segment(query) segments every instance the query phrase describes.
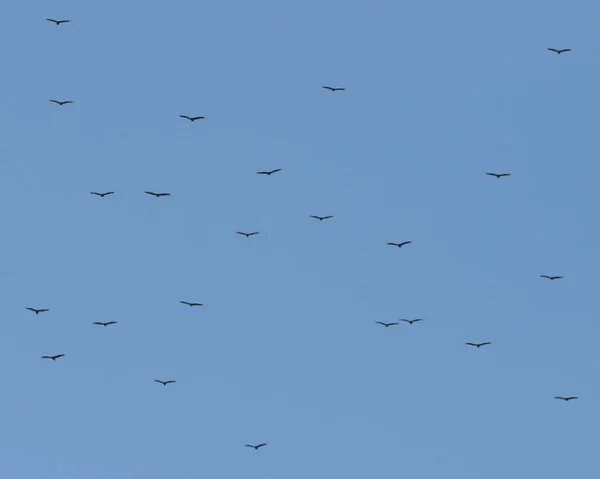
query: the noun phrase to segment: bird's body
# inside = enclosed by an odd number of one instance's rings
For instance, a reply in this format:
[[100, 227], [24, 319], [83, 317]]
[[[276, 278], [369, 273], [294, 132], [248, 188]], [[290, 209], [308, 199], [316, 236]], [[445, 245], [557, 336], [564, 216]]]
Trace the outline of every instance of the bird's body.
[[563, 400], [568, 402], [568, 401], [576, 399], [578, 399], [578, 397], [555, 397], [555, 399]]
[[486, 173], [486, 175], [493, 176], [500, 180], [501, 177], [505, 177], [510, 176], [512, 175], [508, 173], [497, 174], [499, 173]]
[[97, 325], [101, 325], [105, 327], [113, 324], [117, 324], [119, 322], [117, 321], [111, 321], [107, 322], [93, 322], [93, 324]]
[[178, 115], [182, 118], [190, 120], [192, 122], [193, 122], [200, 119], [205, 119], [205, 117], [204, 116], [200, 116], [192, 117], [185, 115]]
[[464, 344], [469, 345], [479, 348], [482, 346], [491, 344], [491, 342], [486, 342], [482, 343], [466, 343]]
[[545, 278], [551, 280], [561, 279], [564, 277], [560, 276], [554, 276], [544, 275], [540, 275], [541, 278]]
[[50, 356], [42, 356], [43, 359], [52, 359], [54, 362], [57, 359], [65, 356], [65, 354], [58, 354], [60, 355]]
[[74, 102], [72, 101], [63, 101], [53, 100], [49, 100], [49, 101], [57, 104], [61, 106], [62, 106], [66, 104], [71, 104]]
[[267, 171], [260, 171], [256, 173], [260, 175], [265, 175], [269, 176], [277, 172], [282, 171], [282, 169], [273, 169], [275, 170]]
[[401, 247], [408, 244], [412, 243], [412, 241], [405, 241], [400, 243], [388, 242], [387, 245], [398, 246], [396, 247]]
[[571, 51], [571, 49], [561, 49], [547, 48], [547, 50], [554, 52], [558, 54]]
[[322, 88], [329, 90], [333, 92], [338, 91], [344, 91], [345, 89], [346, 88], [332, 87], [326, 86], [322, 86]]
[[374, 323], [379, 324], [385, 326], [387, 329], [387, 327], [399, 324], [398, 322], [388, 323], [386, 323], [377, 321]]
[[28, 307], [24, 309], [29, 310], [36, 313], [37, 314], [44, 312], [48, 312], [50, 310], [48, 309], [37, 309], [29, 307]]
[[147, 191], [145, 191], [146, 194], [155, 196], [155, 197], [170, 196], [170, 193], [158, 193]]
[[111, 192], [101, 193], [96, 192], [92, 192], [89, 194], [96, 195], [102, 197], [104, 197], [108, 195], [114, 194], [114, 192], [110, 191]]
[[161, 380], [155, 380], [153, 381], [162, 384], [164, 386], [165, 386], [168, 384], [177, 382], [174, 380], [163, 381]]
[[259, 234], [259, 232], [255, 232], [247, 233], [239, 231], [238, 231], [235, 233], [248, 237]]
[[415, 318], [417, 319], [400, 319], [400, 321], [406, 322], [412, 325], [413, 323], [418, 322], [424, 320], [420, 318]]
[[57, 20], [49, 18], [48, 18], [45, 20], [52, 22], [54, 22], [57, 26], [63, 23], [68, 23], [72, 21], [68, 20]]
[[262, 444], [255, 445], [247, 444], [246, 447], [250, 447], [255, 449], [256, 450], [257, 450], [262, 447], [267, 445], [267, 443], [260, 443]]
[[310, 215], [311, 218], [314, 218], [319, 220], [322, 221], [326, 219], [329, 219], [335, 217], [333, 216], [322, 216]]
[[183, 301], [180, 301], [181, 304], [183, 304], [187, 305], [191, 307], [199, 306], [203, 306], [203, 304], [199, 303]]

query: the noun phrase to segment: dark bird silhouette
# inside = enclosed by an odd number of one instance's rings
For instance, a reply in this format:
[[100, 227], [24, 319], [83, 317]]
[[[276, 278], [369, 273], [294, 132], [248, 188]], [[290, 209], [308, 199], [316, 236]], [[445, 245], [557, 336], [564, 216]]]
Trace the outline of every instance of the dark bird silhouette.
[[326, 86], [322, 86], [322, 88], [329, 90], [333, 92], [338, 91], [344, 91], [345, 89], [346, 88], [332, 87]]
[[182, 118], [184, 118], [189, 120], [192, 122], [193, 122], [200, 119], [205, 119], [205, 117], [204, 116], [200, 116], [192, 117], [184, 115], [178, 115]]
[[147, 191], [145, 191], [146, 194], [155, 196], [155, 197], [170, 196], [170, 193], [158, 193]]
[[26, 310], [29, 310], [35, 312], [37, 314], [41, 313], [42, 312], [47, 312], [50, 310], [48, 309], [38, 309], [27, 307]]
[[392, 242], [386, 243], [389, 245], [400, 247], [401, 247], [408, 244], [412, 243], [412, 241], [407, 241], [400, 243], [396, 243]]
[[491, 344], [491, 342], [486, 342], [482, 343], [466, 343], [464, 344], [469, 345], [479, 348], [482, 346]]
[[65, 354], [58, 354], [60, 355], [50, 356], [42, 356], [43, 359], [52, 359], [54, 362], [57, 359], [65, 356]]
[[244, 232], [238, 231], [235, 233], [248, 237], [259, 234], [259, 232], [246, 233]]
[[162, 384], [164, 386], [165, 386], [168, 384], [177, 382], [174, 380], [163, 381], [159, 380], [155, 380], [153, 381]]
[[317, 219], [321, 221], [327, 219], [333, 218], [335, 216], [322, 216], [310, 215], [311, 218], [313, 218]]
[[61, 24], [62, 23], [68, 23], [72, 21], [70, 20], [57, 20], [49, 18], [48, 18], [45, 20], [52, 22], [54, 22], [57, 26]]
[[385, 326], [387, 329], [387, 327], [399, 324], [398, 322], [388, 323], [386, 323], [377, 321], [374, 323], [379, 324]]
[[556, 276], [540, 275], [540, 277], [549, 279], [550, 280], [562, 279], [564, 277], [560, 276]]
[[554, 52], [558, 54], [560, 54], [564, 52], [568, 52], [572, 50], [570, 49], [561, 49], [547, 48], [547, 50]]
[[496, 173], [486, 173], [486, 175], [493, 176], [499, 179], [502, 177], [512, 176], [510, 175], [512, 174], [506, 173], [498, 174]]
[[203, 306], [203, 304], [199, 303], [183, 301], [180, 301], [180, 303], [187, 305], [191, 307], [198, 306]]
[[275, 170], [267, 171], [261, 171], [257, 172], [257, 174], [262, 175], [268, 175], [268, 176], [272, 175], [272, 174], [283, 170], [281, 169], [273, 169]]
[[104, 197], [108, 195], [114, 194], [114, 192], [110, 191], [111, 192], [101, 193], [96, 192], [92, 192], [89, 194], [96, 195], [102, 197]]
[[563, 400], [568, 402], [568, 401], [576, 399], [578, 399], [578, 397], [560, 397], [558, 396], [554, 398], [556, 399]]
[[107, 322], [93, 322], [93, 324], [97, 325], [101, 325], [105, 327], [109, 325], [116, 324], [119, 322], [117, 321], [111, 321]]
[[254, 445], [247, 444], [246, 447], [250, 447], [255, 449], [256, 450], [257, 450], [262, 447], [267, 445], [267, 443], [260, 443], [262, 444]]
[[71, 104], [74, 102], [72, 101], [63, 101], [53, 100], [49, 100], [49, 101], [57, 104], [61, 106], [62, 106], [66, 104]]
[[406, 322], [412, 325], [413, 323], [418, 322], [424, 320], [420, 318], [416, 318], [418, 319], [400, 319], [400, 321]]

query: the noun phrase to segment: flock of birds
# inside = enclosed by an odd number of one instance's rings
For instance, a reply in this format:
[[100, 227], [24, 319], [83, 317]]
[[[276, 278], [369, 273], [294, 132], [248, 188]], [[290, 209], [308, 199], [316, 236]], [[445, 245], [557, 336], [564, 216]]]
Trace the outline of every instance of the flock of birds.
[[[412, 319], [402, 318], [395, 322], [389, 322], [375, 321], [375, 323], [386, 328], [397, 325], [403, 322], [412, 325], [425, 319], [419, 318]], [[145, 191], [144, 193], [157, 198], [170, 196], [172, 194], [165, 192], [159, 192]], [[281, 171], [281, 167], [267, 171], [260, 171], [256, 173], [259, 175], [270, 176]], [[412, 243], [411, 241], [404, 241], [400, 242], [388, 242], [387, 245], [401, 248]], [[493, 344], [488, 341], [479, 343], [467, 342], [464, 344], [474, 347], [478, 349], [484, 346]], [[182, 118], [194, 122], [198, 120], [204, 120], [205, 116], [198, 116], [178, 115]], [[499, 173], [489, 172], [485, 174], [494, 177], [498, 179], [511, 176], [511, 173]], [[41, 359], [49, 359], [53, 361], [65, 357], [65, 354], [44, 355]], [[61, 101], [54, 99], [49, 101], [62, 107], [73, 103], [73, 100]], [[103, 198], [116, 193], [112, 191], [105, 192], [90, 192], [90, 194]], [[579, 398], [576, 396], [555, 396], [555, 399], [567, 402]], [[92, 324], [105, 327], [117, 324], [119, 321], [110, 321], [106, 322], [93, 322]], [[62, 24], [70, 23], [72, 20], [58, 20], [49, 18], [46, 20], [53, 23], [58, 26]], [[345, 88], [341, 87], [322, 86], [322, 88], [332, 92], [345, 91]], [[158, 383], [164, 386], [176, 383], [175, 379], [163, 381], [155, 378], [154, 382]], [[311, 218], [321, 221], [334, 218], [332, 215], [324, 216], [310, 215]], [[258, 235], [258, 231], [250, 232], [236, 231], [237, 234], [247, 237]], [[199, 307], [204, 305], [202, 303], [183, 301], [179, 302], [190, 307]], [[561, 276], [553, 276], [544, 274], [539, 277], [553, 281], [564, 278]], [[48, 312], [50, 309], [39, 309], [28, 307], [26, 309], [36, 314]], [[549, 48], [546, 50], [560, 54], [571, 51], [571, 49], [561, 49]], [[246, 444], [247, 447], [257, 450], [267, 445], [267, 443], [261, 443], [256, 445]]]

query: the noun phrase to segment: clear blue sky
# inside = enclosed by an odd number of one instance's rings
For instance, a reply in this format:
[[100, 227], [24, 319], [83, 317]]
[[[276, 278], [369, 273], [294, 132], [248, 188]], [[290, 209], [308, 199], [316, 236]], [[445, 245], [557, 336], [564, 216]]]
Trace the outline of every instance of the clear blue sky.
[[[0, 123], [2, 226], [0, 281], [1, 335], [0, 476], [12, 479], [197, 479], [269, 479], [598, 478], [599, 331], [598, 114], [600, 70], [599, 5], [593, 1], [417, 2], [282, 0], [99, 2], [37, 0], [11, 3], [4, 11]], [[384, 328], [374, 322], [423, 317], [423, 322]], [[478, 350], [464, 345], [468, 341], [494, 343]], [[260, 441], [269, 445], [255, 452], [243, 445]], [[204, 302], [200, 309], [180, 305], [180, 300]], [[60, 352], [67, 356], [54, 362], [39, 357]], [[147, 190], [172, 193], [159, 199], [143, 194]], [[575, 402], [556, 401], [554, 395], [580, 396]], [[549, 47], [574, 49], [560, 56], [545, 50]], [[255, 172], [276, 167], [283, 171], [268, 177]], [[489, 171], [513, 174], [500, 180], [484, 175]], [[103, 329], [90, 323], [112, 320], [120, 323]], [[237, 230], [261, 232], [250, 239], [234, 234]], [[179, 114], [207, 116], [192, 124]], [[541, 280], [540, 274], [563, 275], [560, 281]], [[91, 191], [115, 191], [104, 199], [90, 195]], [[321, 85], [345, 87], [347, 91], [331, 93]], [[385, 243], [412, 240], [400, 250]], [[57, 27], [45, 18], [73, 20]], [[37, 316], [24, 307], [50, 308]], [[335, 215], [320, 223], [308, 215]], [[49, 99], [75, 101], [60, 108]], [[177, 380], [164, 388], [153, 379]]]

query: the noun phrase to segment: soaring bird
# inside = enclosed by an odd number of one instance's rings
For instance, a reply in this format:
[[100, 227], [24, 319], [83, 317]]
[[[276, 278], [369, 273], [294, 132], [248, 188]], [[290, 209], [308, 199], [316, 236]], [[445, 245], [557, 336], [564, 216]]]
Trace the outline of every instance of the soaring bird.
[[327, 89], [333, 92], [338, 91], [344, 91], [345, 89], [346, 88], [332, 87], [326, 86], [322, 86], [322, 88]]
[[52, 22], [54, 22], [57, 26], [61, 24], [62, 23], [68, 23], [72, 21], [70, 20], [57, 20], [49, 18], [48, 18], [45, 20]]
[[422, 318], [418, 318], [416, 319], [400, 319], [400, 321], [406, 322], [412, 325], [413, 323], [418, 322], [423, 320]]
[[187, 305], [191, 307], [198, 306], [203, 306], [203, 304], [199, 303], [183, 301], [180, 301], [180, 303]]
[[311, 218], [313, 218], [317, 219], [321, 221], [327, 219], [333, 218], [335, 216], [322, 216], [310, 215]]
[[192, 117], [184, 115], [178, 115], [182, 118], [184, 118], [189, 120], [192, 122], [193, 122], [200, 119], [205, 119], [205, 117], [204, 116], [200, 116]]
[[563, 400], [568, 402], [570, 400], [578, 399], [578, 397], [562, 397], [558, 396], [554, 398], [557, 399]]
[[506, 173], [499, 174], [495, 173], [486, 173], [486, 175], [493, 176], [497, 178], [498, 179], [502, 177], [512, 176], [510, 175], [512, 174]]
[[65, 356], [65, 354], [58, 354], [60, 355], [50, 356], [42, 356], [43, 359], [52, 359], [54, 362], [57, 359]]
[[111, 192], [101, 193], [96, 192], [92, 192], [89, 194], [96, 195], [102, 197], [104, 197], [108, 195], [114, 194], [114, 192], [110, 191]]
[[37, 314], [41, 313], [42, 312], [47, 312], [50, 310], [48, 309], [38, 309], [27, 307], [26, 310], [29, 310], [35, 312]]
[[412, 243], [412, 241], [405, 241], [401, 243], [396, 243], [392, 242], [386, 243], [389, 245], [400, 247], [401, 247], [408, 244]]
[[556, 276], [540, 275], [540, 277], [549, 279], [550, 280], [562, 279], [564, 277], [560, 276]]
[[246, 233], [244, 232], [238, 231], [235, 233], [248, 237], [259, 234], [259, 232]]
[[564, 52], [568, 52], [572, 50], [570, 49], [561, 49], [547, 48], [547, 50], [552, 51], [558, 54], [560, 54]]
[[257, 172], [257, 174], [262, 175], [268, 175], [268, 176], [272, 175], [272, 174], [283, 170], [281, 169], [273, 169], [275, 170], [267, 171], [261, 171]]
[[146, 194], [155, 196], [155, 197], [170, 196], [170, 193], [158, 193], [147, 191], [145, 191]]
[[74, 102], [72, 101], [63, 101], [53, 100], [49, 100], [49, 101], [57, 104], [61, 106], [62, 106], [66, 104], [71, 104]]
[[262, 444], [255, 445], [247, 444], [246, 447], [250, 447], [255, 449], [256, 450], [257, 450], [262, 447], [267, 445], [267, 443], [260, 443]]
[[168, 384], [177, 382], [174, 380], [163, 381], [159, 380], [155, 380], [153, 381], [162, 384], [164, 386], [165, 386]]
[[387, 329], [387, 327], [399, 324], [398, 322], [388, 323], [386, 323], [377, 321], [374, 323], [379, 324], [385, 326]]
[[101, 325], [105, 327], [109, 325], [116, 324], [119, 322], [117, 321], [111, 321], [107, 322], [93, 322], [93, 324], [97, 325]]
[[482, 343], [465, 343], [466, 345], [470, 345], [478, 348], [482, 346], [491, 344], [491, 342], [486, 342]]

